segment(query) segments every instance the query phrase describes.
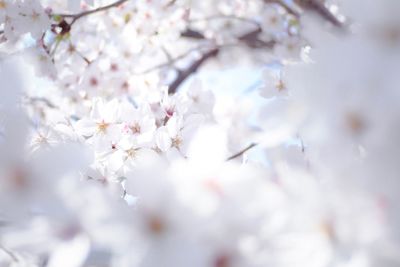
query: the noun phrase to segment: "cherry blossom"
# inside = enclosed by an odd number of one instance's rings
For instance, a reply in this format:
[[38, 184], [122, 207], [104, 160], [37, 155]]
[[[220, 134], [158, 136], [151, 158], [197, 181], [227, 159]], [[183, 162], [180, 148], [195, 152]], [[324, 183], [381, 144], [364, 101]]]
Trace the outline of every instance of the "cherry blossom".
[[109, 266], [114, 267], [196, 266], [203, 267], [292, 267], [306, 266], [319, 267], [399, 266], [400, 240], [398, 139], [399, 133], [399, 52], [400, 36], [398, 2], [391, 0], [292, 0], [225, 0], [215, 1], [161, 0], [0, 0], [0, 266], [65, 267]]

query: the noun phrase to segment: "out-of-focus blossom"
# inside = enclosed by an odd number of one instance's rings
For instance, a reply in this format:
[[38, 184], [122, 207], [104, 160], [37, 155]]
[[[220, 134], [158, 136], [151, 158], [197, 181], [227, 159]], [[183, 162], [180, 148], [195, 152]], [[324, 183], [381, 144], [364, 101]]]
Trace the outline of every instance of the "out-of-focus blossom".
[[[394, 0], [302, 1], [223, 0], [186, 1], [26, 0], [0, 0], [0, 266], [27, 267], [84, 267], [99, 266], [122, 267], [240, 267], [303, 267], [330, 267], [399, 266], [400, 239], [398, 137], [400, 133], [399, 114], [399, 48], [400, 38], [398, 5]], [[217, 82], [203, 83], [203, 68], [224, 76], [226, 67], [243, 66], [262, 71], [261, 80], [243, 94], [218, 94]]]

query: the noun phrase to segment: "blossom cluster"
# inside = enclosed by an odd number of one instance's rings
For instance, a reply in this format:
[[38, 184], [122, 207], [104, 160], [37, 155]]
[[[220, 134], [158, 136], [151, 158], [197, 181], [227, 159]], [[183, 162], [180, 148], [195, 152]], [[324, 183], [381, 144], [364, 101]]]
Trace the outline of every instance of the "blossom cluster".
[[[354, 267], [375, 266], [392, 267], [400, 265], [400, 191], [398, 155], [400, 127], [399, 85], [400, 51], [400, 3], [390, 0], [295, 0], [291, 1], [279, 0], [135, 0], [0, 0], [0, 267], [154, 267], [158, 266], [241, 267]], [[223, 77], [230, 66], [249, 68], [261, 74], [257, 85], [236, 97], [230, 92], [219, 93], [214, 82], [206, 83], [202, 75], [206, 69]]]

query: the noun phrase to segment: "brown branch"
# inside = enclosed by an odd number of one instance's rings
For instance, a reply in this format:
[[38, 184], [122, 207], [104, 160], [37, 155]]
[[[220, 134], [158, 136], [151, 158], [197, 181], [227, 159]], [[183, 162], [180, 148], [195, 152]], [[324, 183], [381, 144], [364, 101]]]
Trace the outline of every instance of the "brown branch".
[[190, 24], [198, 22], [210, 21], [217, 20], [235, 20], [247, 23], [252, 24], [257, 27], [259, 26], [259, 23], [257, 21], [250, 18], [232, 15], [228, 15], [216, 14], [218, 15], [214, 15], [206, 17], [201, 18], [191, 19], [189, 21]]
[[161, 68], [170, 66], [172, 65], [179, 60], [184, 58], [190, 54], [197, 51], [197, 52], [201, 50], [202, 48], [202, 46], [198, 46], [190, 49], [180, 55], [175, 57], [172, 59], [167, 61], [151, 67], [146, 69], [139, 72], [135, 72], [132, 74], [136, 75], [140, 75], [148, 73]]
[[15, 254], [11, 251], [7, 249], [1, 245], [0, 244], [0, 249], [4, 251], [14, 262], [19, 262], [19, 261]]
[[338, 19], [338, 17], [333, 14], [326, 5], [326, 0], [294, 0], [295, 4], [291, 6], [284, 0], [264, 0], [265, 3], [274, 3], [279, 5], [284, 8], [286, 12], [298, 18], [301, 16], [303, 10], [300, 9], [309, 10], [315, 12], [335, 26], [341, 29], [344, 25], [343, 22]]
[[226, 161], [229, 161], [241, 156], [246, 152], [256, 146], [257, 146], [257, 143], [251, 143], [250, 145], [238, 152], [227, 158]]
[[46, 105], [48, 107], [53, 109], [57, 108], [51, 101], [44, 97], [28, 97], [30, 102], [33, 103], [42, 103]]
[[276, 41], [275, 40], [271, 40], [267, 42], [263, 40], [259, 39], [259, 34], [262, 33], [262, 29], [260, 28], [258, 28], [254, 30], [247, 33], [243, 35], [238, 38], [239, 40], [245, 42], [249, 47], [254, 48], [273, 48], [276, 43]]
[[207, 52], [202, 55], [199, 59], [195, 61], [186, 69], [182, 71], [178, 71], [178, 74], [175, 80], [169, 85], [168, 92], [170, 94], [174, 94], [177, 90], [180, 85], [192, 74], [195, 73], [198, 69], [204, 62], [210, 58], [214, 57], [218, 54], [219, 50], [219, 48], [213, 48]]
[[64, 18], [72, 18], [72, 20], [70, 24], [71, 25], [81, 18], [92, 14], [107, 10], [112, 8], [117, 7], [128, 1], [129, 0], [120, 0], [111, 4], [94, 9], [86, 11], [81, 12], [76, 14], [58, 14], [58, 16], [60, 16]]
[[315, 12], [321, 16], [323, 18], [328, 21], [335, 26], [341, 29], [344, 25], [344, 23], [340, 20], [338, 18], [335, 14], [332, 13], [326, 5], [326, 1], [324, 0], [295, 0], [298, 4], [300, 6], [311, 11]]
[[[178, 87], [192, 74], [196, 72], [201, 65], [207, 60], [213, 57], [217, 56], [218, 52], [224, 47], [228, 47], [232, 45], [221, 45], [212, 49], [205, 53], [197, 60], [192, 63], [189, 67], [184, 70], [178, 71], [178, 74], [174, 81], [169, 85], [168, 93], [173, 94], [177, 91]], [[237, 40], [243, 42], [251, 48], [269, 48], [269, 49], [273, 48], [276, 43], [276, 40], [265, 41], [260, 39], [258, 35], [262, 33], [262, 29], [258, 26], [257, 28], [236, 38]], [[191, 33], [200, 36], [200, 35], [205, 36], [201, 32]], [[194, 30], [191, 31], [195, 32]]]
[[[244, 17], [240, 17], [232, 15], [214, 15], [208, 17], [193, 19], [189, 20], [189, 23], [192, 24], [198, 22], [206, 21], [219, 20], [224, 20], [222, 19], [229, 20], [235, 20], [247, 23], [252, 24], [257, 28], [261, 28], [258, 22], [249, 18]], [[195, 39], [206, 39], [205, 35], [202, 33], [196, 30], [192, 29], [189, 24], [187, 29], [183, 32], [181, 34], [182, 37], [190, 38]]]
[[199, 39], [205, 39], [205, 37], [201, 32], [194, 30], [190, 28], [187, 28], [183, 33], [182, 31], [181, 36], [186, 38]]

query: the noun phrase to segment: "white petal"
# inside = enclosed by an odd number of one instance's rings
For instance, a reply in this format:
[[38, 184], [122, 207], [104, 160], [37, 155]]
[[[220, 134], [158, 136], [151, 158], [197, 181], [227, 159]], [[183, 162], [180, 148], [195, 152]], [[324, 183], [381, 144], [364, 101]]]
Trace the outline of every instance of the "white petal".
[[81, 235], [76, 237], [70, 241], [60, 245], [55, 251], [52, 255], [47, 266], [52, 267], [79, 267], [83, 264], [86, 259], [90, 246], [90, 241], [85, 235]]
[[156, 134], [156, 143], [159, 149], [165, 152], [166, 151], [171, 147], [172, 142], [170, 137], [167, 131], [166, 127], [163, 127], [159, 128]]
[[77, 133], [83, 136], [90, 136], [94, 134], [96, 130], [96, 123], [92, 120], [84, 118], [85, 119], [83, 119], [79, 121], [75, 124], [75, 128]]

